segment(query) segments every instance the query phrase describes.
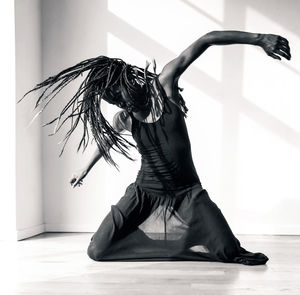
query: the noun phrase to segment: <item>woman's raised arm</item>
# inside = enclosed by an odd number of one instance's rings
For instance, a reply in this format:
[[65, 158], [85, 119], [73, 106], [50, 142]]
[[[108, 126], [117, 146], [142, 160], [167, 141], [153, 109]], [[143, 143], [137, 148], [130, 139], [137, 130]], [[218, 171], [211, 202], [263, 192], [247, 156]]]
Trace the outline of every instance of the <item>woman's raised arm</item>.
[[276, 59], [281, 59], [280, 56], [281, 56], [289, 60], [291, 57], [288, 40], [278, 35], [253, 33], [238, 31], [212, 31], [201, 37], [184, 50], [179, 56], [167, 64], [163, 69], [161, 74], [161, 79], [171, 82], [178, 80], [181, 75], [189, 66], [195, 60], [209, 47], [213, 45], [247, 44], [259, 46], [270, 56]]

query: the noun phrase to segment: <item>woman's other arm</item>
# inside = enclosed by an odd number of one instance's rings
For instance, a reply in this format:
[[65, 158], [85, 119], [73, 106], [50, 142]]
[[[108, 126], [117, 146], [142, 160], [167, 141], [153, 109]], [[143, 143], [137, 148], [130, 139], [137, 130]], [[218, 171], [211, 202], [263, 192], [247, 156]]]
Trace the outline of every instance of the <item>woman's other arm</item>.
[[97, 147], [92, 156], [88, 162], [86, 166], [74, 173], [71, 177], [70, 184], [74, 187], [82, 185], [82, 182], [83, 180], [92, 168], [102, 156], [100, 151]]
[[[85, 167], [73, 174], [71, 178], [70, 183], [73, 187], [82, 185], [83, 180], [96, 163], [101, 159], [102, 155], [99, 149], [97, 147], [96, 149], [92, 155], [92, 156], [88, 162]], [[113, 119], [113, 128], [117, 131], [121, 133], [122, 132], [126, 129], [128, 129], [128, 125], [127, 120], [128, 122], [128, 118], [125, 114], [124, 116], [125, 111], [121, 111], [116, 114], [115, 115]], [[111, 148], [111, 145], [108, 147]]]

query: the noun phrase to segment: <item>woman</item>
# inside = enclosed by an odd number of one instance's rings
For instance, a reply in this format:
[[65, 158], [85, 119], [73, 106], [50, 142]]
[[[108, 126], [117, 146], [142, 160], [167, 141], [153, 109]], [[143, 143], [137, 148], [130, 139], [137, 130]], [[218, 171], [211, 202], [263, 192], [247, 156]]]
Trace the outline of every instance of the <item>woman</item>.
[[[176, 58], [167, 64], [159, 75], [125, 63], [121, 60], [102, 57], [88, 60], [66, 70], [36, 86], [34, 90], [56, 86], [49, 94], [43, 93], [38, 100], [37, 105], [43, 100], [48, 104], [54, 95], [84, 71], [89, 71], [86, 78], [75, 95], [58, 116], [48, 124], [56, 122], [55, 133], [66, 120], [76, 118], [65, 138], [67, 140], [81, 119], [84, 125], [84, 134], [79, 146], [87, 146], [86, 138], [88, 133], [87, 123], [89, 123], [98, 147], [86, 168], [73, 175], [71, 181], [73, 187], [80, 186], [93, 165], [102, 157], [111, 164], [116, 165], [110, 154], [111, 148], [131, 159], [127, 149], [132, 144], [120, 134], [126, 130], [130, 132], [142, 157], [142, 165], [135, 182], [128, 186], [124, 195], [116, 205], [112, 206], [111, 210], [93, 236], [88, 249], [88, 254], [91, 259], [99, 261], [110, 260], [190, 260], [231, 262], [251, 265], [264, 264], [269, 260], [263, 253], [252, 253], [244, 249], [231, 231], [219, 208], [211, 201], [206, 190], [202, 186], [193, 163], [190, 144], [184, 118], [188, 109], [179, 91], [178, 81], [184, 71], [207, 49], [213, 45], [246, 44], [259, 46], [273, 59], [291, 58], [288, 41], [280, 36], [269, 34], [258, 34], [236, 31], [213, 31], [203, 36], [193, 43]], [[101, 98], [124, 109], [115, 115], [112, 127], [104, 118], [100, 109]], [[72, 113], [59, 125], [65, 112], [72, 107]], [[79, 100], [82, 93], [83, 99]]]

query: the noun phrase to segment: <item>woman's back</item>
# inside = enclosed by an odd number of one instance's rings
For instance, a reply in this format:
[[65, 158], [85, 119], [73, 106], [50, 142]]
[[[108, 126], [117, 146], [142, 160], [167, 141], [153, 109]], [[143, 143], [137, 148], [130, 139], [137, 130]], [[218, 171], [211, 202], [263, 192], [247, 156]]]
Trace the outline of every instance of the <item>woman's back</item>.
[[190, 142], [184, 116], [179, 107], [164, 95], [163, 104], [163, 110], [159, 119], [152, 123], [146, 123], [138, 120], [131, 114], [132, 125], [131, 128], [132, 135], [137, 144], [137, 147], [142, 157], [142, 165], [137, 177], [137, 181], [141, 186], [162, 189], [172, 189], [187, 186], [199, 181], [192, 159], [191, 148]]

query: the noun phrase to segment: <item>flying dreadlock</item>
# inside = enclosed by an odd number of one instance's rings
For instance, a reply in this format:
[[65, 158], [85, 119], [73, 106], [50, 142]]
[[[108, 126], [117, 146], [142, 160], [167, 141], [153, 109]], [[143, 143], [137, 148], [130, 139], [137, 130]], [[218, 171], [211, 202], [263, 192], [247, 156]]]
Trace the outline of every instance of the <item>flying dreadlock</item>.
[[[146, 109], [151, 101], [151, 97], [156, 97], [161, 99], [165, 94], [161, 86], [158, 82], [157, 73], [148, 72], [149, 63], [145, 69], [130, 65], [117, 58], [109, 58], [105, 56], [99, 56], [94, 58], [88, 59], [66, 69], [38, 84], [24, 95], [19, 101], [32, 92], [43, 89], [36, 102], [34, 109], [41, 105], [42, 106], [38, 113], [34, 116], [33, 120], [38, 116], [59, 92], [71, 82], [87, 71], [87, 74], [74, 95], [63, 108], [59, 115], [42, 126], [46, 126], [55, 123], [53, 135], [69, 120], [71, 120], [71, 127], [62, 141], [64, 144], [59, 156], [61, 156], [70, 137], [81, 120], [83, 124], [83, 134], [77, 149], [78, 152], [82, 146], [84, 152], [89, 142], [88, 122], [96, 143], [104, 159], [117, 168], [117, 165], [110, 155], [110, 148], [122, 154], [132, 161], [128, 151], [130, 146], [136, 147], [117, 132], [104, 117], [101, 111], [101, 100], [103, 99], [110, 103], [115, 104], [131, 113], [133, 108], [139, 110]], [[129, 95], [130, 101], [125, 103], [120, 93], [123, 88]], [[154, 105], [154, 110], [151, 110], [153, 116], [158, 112], [161, 105], [158, 98]], [[180, 107], [185, 116], [187, 110], [183, 98], [180, 96]], [[155, 94], [154, 81], [160, 95]], [[70, 114], [66, 115], [68, 110], [72, 110]], [[155, 61], [154, 63], [154, 72], [155, 72]]]

